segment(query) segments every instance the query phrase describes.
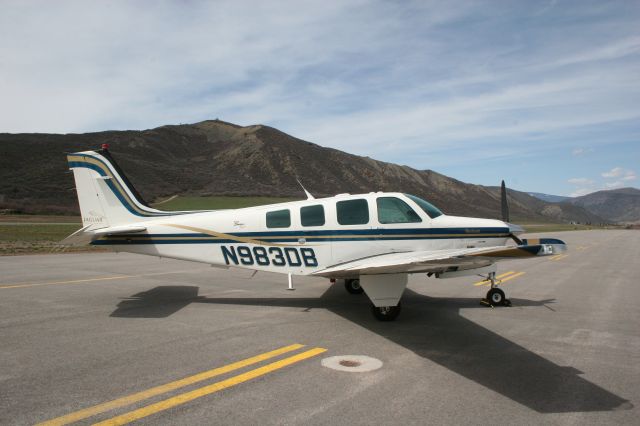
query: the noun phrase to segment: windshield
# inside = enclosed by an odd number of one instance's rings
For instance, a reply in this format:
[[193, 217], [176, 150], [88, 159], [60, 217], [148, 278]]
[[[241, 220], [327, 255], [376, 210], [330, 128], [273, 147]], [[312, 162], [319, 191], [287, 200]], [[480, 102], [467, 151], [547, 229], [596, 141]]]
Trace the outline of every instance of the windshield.
[[431, 219], [435, 218], [442, 215], [444, 214], [437, 208], [428, 202], [418, 197], [408, 194], [403, 194], [416, 203]]

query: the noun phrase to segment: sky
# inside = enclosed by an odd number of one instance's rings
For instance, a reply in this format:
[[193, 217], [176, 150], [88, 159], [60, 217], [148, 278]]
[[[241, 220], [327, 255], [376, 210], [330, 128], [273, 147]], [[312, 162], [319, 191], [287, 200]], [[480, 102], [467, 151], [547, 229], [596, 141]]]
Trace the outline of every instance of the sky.
[[512, 189], [576, 196], [603, 189], [640, 186], [640, 1], [332, 1], [102, 1], [0, 1], [0, 132], [72, 133], [120, 129], [146, 129], [168, 124], [192, 123], [215, 118], [242, 125], [265, 124], [307, 141], [359, 155], [438, 172], [474, 184], [498, 185], [503, 178]]

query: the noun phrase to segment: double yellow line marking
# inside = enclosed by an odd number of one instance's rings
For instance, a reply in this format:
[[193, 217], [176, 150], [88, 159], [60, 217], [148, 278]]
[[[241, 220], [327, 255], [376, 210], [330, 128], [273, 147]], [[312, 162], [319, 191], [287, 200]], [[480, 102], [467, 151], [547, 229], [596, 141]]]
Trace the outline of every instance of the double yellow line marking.
[[563, 259], [569, 256], [568, 254], [558, 254], [560, 255], [556, 255], [549, 258], [549, 260], [556, 261], [562, 260]]
[[[39, 424], [48, 426], [69, 424], [118, 408], [122, 407], [199, 382], [255, 364], [304, 347], [300, 344], [293, 344], [221, 367], [210, 370], [159, 386], [65, 415]], [[271, 372], [326, 352], [325, 348], [314, 348], [303, 352], [209, 385], [183, 393], [97, 423], [99, 425], [122, 425], [153, 414], [242, 383], [267, 374]]]
[[[496, 276], [497, 279], [500, 280], [500, 284], [516, 278], [521, 276], [525, 274], [525, 272], [521, 272], [509, 271], [502, 274]], [[490, 284], [490, 280], [485, 279], [474, 283], [474, 286], [489, 286]]]

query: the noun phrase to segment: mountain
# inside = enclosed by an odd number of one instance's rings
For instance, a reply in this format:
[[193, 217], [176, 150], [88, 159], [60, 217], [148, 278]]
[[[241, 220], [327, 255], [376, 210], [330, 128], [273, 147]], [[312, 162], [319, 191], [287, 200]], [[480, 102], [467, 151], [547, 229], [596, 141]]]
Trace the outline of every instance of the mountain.
[[[78, 211], [72, 175], [68, 170], [64, 153], [95, 149], [106, 143], [124, 171], [145, 199], [152, 201], [178, 194], [195, 196], [234, 195], [304, 196], [296, 177], [316, 196], [326, 196], [344, 192], [397, 191], [412, 193], [425, 198], [449, 214], [493, 218], [500, 218], [500, 195], [498, 189], [465, 183], [430, 170], [421, 170], [354, 155], [301, 140], [270, 127], [261, 125], [242, 127], [216, 119], [193, 124], [164, 126], [142, 131], [110, 131], [80, 134], [0, 134], [0, 207], [20, 210], [25, 212], [74, 213]], [[546, 203], [525, 193], [509, 190], [511, 221], [566, 222], [603, 222], [601, 218], [576, 205], [569, 204], [561, 206]]]
[[586, 195], [570, 199], [568, 203], [588, 210], [610, 222], [625, 223], [640, 223], [640, 190], [635, 188], [623, 188], [619, 189], [600, 191]]
[[528, 195], [532, 196], [539, 199], [547, 202], [554, 203], [566, 201], [570, 199], [571, 197], [562, 196], [533, 192], [528, 192]]

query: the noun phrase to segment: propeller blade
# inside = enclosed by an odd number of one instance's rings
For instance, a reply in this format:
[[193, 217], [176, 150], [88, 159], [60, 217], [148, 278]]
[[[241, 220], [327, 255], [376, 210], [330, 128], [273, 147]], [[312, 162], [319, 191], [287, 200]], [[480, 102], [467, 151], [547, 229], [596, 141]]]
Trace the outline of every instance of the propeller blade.
[[501, 204], [502, 220], [505, 222], [509, 222], [509, 208], [507, 198], [506, 188], [504, 180], [502, 180], [501, 189]]

